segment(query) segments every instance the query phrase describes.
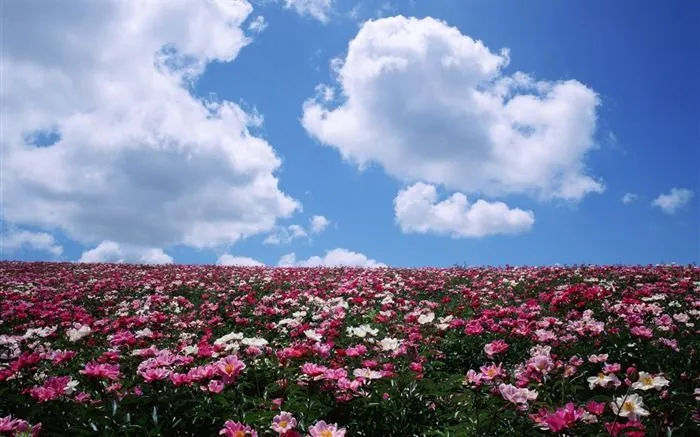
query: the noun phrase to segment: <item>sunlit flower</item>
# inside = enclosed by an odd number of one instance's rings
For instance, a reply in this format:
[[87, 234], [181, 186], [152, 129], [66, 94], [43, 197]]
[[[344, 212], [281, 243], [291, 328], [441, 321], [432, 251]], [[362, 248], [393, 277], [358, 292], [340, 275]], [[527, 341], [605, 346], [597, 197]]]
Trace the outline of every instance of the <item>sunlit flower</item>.
[[636, 390], [641, 390], [646, 391], [650, 389], [658, 389], [669, 385], [669, 380], [661, 375], [653, 375], [646, 372], [640, 371], [638, 379], [631, 387]]
[[611, 408], [616, 415], [623, 417], [636, 418], [639, 416], [646, 416], [650, 414], [644, 407], [643, 399], [638, 394], [630, 394], [626, 396], [617, 397], [615, 401], [610, 403]]
[[321, 420], [309, 428], [308, 431], [311, 437], [344, 437], [346, 432], [346, 428], [338, 428], [337, 424], [327, 424], [326, 422]]

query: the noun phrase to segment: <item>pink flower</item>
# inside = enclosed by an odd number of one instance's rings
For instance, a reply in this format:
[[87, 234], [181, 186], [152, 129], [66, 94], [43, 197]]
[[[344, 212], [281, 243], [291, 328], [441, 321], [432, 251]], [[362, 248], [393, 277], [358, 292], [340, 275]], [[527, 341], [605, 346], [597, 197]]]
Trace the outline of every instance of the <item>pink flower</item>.
[[211, 380], [208, 384], [206, 389], [210, 392], [214, 393], [218, 393], [222, 392], [225, 387], [225, 385], [222, 381], [216, 380]]
[[191, 379], [190, 378], [187, 374], [177, 373], [174, 372], [170, 374], [170, 379], [174, 386], [178, 386], [190, 384], [191, 383]]
[[621, 369], [621, 365], [618, 363], [614, 363], [610, 364], [606, 363], [603, 367], [603, 371], [605, 374], [609, 374], [619, 372]]
[[488, 366], [484, 366], [480, 367], [482, 378], [488, 380], [493, 380], [497, 378], [505, 375], [502, 369], [502, 363], [497, 364], [493, 363]]
[[418, 362], [411, 362], [409, 365], [409, 369], [414, 372], [418, 373], [422, 373], [423, 372], [423, 368], [422, 363]]
[[293, 429], [297, 426], [297, 421], [291, 413], [286, 412], [282, 411], [282, 412], [273, 418], [273, 422], [271, 426], [272, 429], [279, 434], [283, 434]]
[[223, 359], [218, 361], [215, 365], [216, 370], [218, 374], [223, 378], [225, 383], [232, 383], [246, 367], [245, 363], [239, 360], [237, 356], [228, 356]]
[[301, 372], [305, 374], [312, 377], [316, 377], [324, 374], [327, 369], [327, 367], [313, 363], [306, 363], [301, 366]]
[[20, 419], [13, 419], [11, 415], [9, 415], [4, 417], [0, 418], [0, 432], [9, 432], [13, 436], [25, 435], [27, 436], [31, 435], [33, 437], [38, 436], [42, 428], [41, 423], [32, 426], [27, 421]]
[[467, 372], [464, 383], [465, 385], [469, 385], [480, 386], [482, 382], [482, 379], [484, 379], [484, 375], [481, 373], [477, 372], [472, 369], [471, 369]]
[[224, 425], [224, 427], [220, 430], [219, 435], [223, 435], [227, 437], [257, 437], [257, 432], [252, 428], [239, 422], [235, 422], [231, 420], [227, 420]]
[[590, 401], [585, 406], [587, 410], [591, 413], [596, 415], [600, 415], [604, 412], [606, 405], [604, 402], [600, 402]]
[[496, 340], [490, 343], [489, 343], [484, 346], [484, 351], [489, 358], [493, 358], [493, 356], [509, 350], [509, 344], [502, 340]]
[[501, 383], [498, 387], [500, 393], [504, 399], [512, 403], [517, 404], [521, 407], [527, 408], [527, 402], [536, 399], [538, 395], [538, 391], [531, 390], [524, 388], [518, 388], [510, 384], [505, 384]]
[[150, 383], [154, 381], [163, 380], [167, 379], [170, 374], [169, 370], [160, 367], [158, 368], [151, 368], [143, 370], [138, 373], [144, 378], [145, 383]]
[[346, 432], [346, 428], [338, 428], [337, 424], [328, 424], [324, 421], [318, 421], [315, 425], [311, 426], [308, 430], [311, 437], [344, 437]]
[[597, 355], [593, 354], [588, 357], [588, 361], [591, 363], [599, 363], [607, 361], [608, 357], [608, 354], [601, 354]]
[[642, 326], [636, 326], [632, 328], [631, 327], [630, 331], [632, 335], [637, 336], [643, 338], [649, 339], [653, 338], [653, 331], [650, 329], [646, 327]]
[[110, 364], [100, 364], [92, 361], [85, 364], [85, 369], [79, 372], [89, 377], [109, 379], [117, 381], [121, 376], [120, 371], [120, 366], [117, 364], [112, 365]]

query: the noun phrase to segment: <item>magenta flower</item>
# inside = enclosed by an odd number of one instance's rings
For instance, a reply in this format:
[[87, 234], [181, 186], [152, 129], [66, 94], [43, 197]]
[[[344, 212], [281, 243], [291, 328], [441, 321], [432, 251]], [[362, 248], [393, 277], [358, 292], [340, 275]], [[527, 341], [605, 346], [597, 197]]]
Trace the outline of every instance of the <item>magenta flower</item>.
[[120, 366], [117, 364], [112, 365], [110, 364], [103, 364], [93, 361], [86, 363], [84, 370], [81, 370], [80, 373], [90, 377], [114, 380], [118, 380], [121, 376], [120, 371]]

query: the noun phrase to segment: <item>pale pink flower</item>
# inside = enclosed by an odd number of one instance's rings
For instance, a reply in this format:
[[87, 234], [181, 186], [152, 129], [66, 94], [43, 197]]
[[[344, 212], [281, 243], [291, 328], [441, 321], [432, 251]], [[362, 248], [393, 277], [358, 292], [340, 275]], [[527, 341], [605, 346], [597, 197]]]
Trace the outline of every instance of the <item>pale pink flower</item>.
[[480, 367], [481, 372], [484, 379], [488, 380], [492, 380], [499, 377], [504, 376], [505, 374], [502, 369], [502, 363], [497, 364], [493, 363], [488, 366], [484, 366]]
[[588, 357], [588, 361], [591, 363], [601, 363], [607, 361], [608, 357], [608, 354], [601, 354], [597, 355], [593, 354]]
[[308, 430], [311, 437], [344, 437], [346, 432], [346, 428], [338, 428], [337, 424], [328, 424], [324, 421], [321, 420], [314, 425], [309, 428]]
[[208, 384], [206, 389], [210, 392], [214, 393], [218, 393], [222, 392], [225, 387], [225, 385], [222, 381], [216, 380], [211, 380]]
[[510, 384], [506, 384], [502, 383], [498, 387], [500, 393], [504, 399], [512, 403], [517, 404], [520, 406], [526, 406], [527, 402], [536, 399], [538, 395], [538, 391], [531, 390], [524, 388], [518, 388]]
[[286, 412], [282, 411], [282, 412], [273, 418], [273, 422], [271, 427], [276, 433], [283, 434], [293, 429], [297, 426], [297, 421], [291, 413]]

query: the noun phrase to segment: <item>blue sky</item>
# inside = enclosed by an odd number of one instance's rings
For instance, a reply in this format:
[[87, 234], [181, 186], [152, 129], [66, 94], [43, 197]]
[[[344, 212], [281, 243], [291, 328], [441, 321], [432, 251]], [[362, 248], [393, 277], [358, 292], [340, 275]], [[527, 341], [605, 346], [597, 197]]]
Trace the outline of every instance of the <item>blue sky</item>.
[[76, 0], [58, 14], [47, 1], [33, 0], [30, 7], [3, 4], [4, 19], [36, 30], [29, 39], [21, 26], [3, 26], [5, 80], [2, 84], [6, 130], [3, 136], [2, 221], [3, 259], [200, 263], [331, 264], [417, 266], [608, 263], [700, 262], [699, 171], [700, 59], [695, 27], [700, 8], [692, 2], [539, 2], [446, 0], [401, 2], [295, 0], [198, 4], [184, 0], [168, 7], [152, 6], [149, 14], [124, 2], [85, 4]]

